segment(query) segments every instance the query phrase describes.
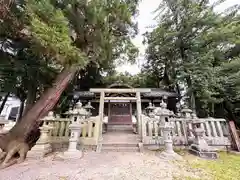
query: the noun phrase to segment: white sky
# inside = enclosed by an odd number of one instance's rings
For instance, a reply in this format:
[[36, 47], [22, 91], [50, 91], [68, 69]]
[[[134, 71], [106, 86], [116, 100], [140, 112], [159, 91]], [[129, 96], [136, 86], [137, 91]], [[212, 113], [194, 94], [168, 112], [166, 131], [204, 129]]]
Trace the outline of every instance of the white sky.
[[[143, 64], [144, 60], [144, 56], [145, 48], [142, 44], [143, 38], [142, 34], [150, 30], [149, 26], [154, 25], [156, 22], [153, 20], [155, 16], [153, 12], [154, 12], [160, 3], [162, 1], [158, 0], [142, 0], [142, 1], [139, 6], [139, 15], [137, 18], [138, 23], [139, 33], [133, 41], [133, 42], [139, 49], [140, 50], [140, 54], [137, 60], [137, 63], [133, 65], [127, 64], [122, 65], [117, 67], [116, 70], [119, 72], [124, 72], [126, 71], [132, 74], [136, 74], [140, 72], [141, 66]], [[217, 11], [221, 11], [231, 6], [236, 4], [240, 4], [240, 0], [225, 0], [227, 1], [222, 4], [216, 9]], [[210, 2], [214, 2], [216, 0], [210, 0]]]

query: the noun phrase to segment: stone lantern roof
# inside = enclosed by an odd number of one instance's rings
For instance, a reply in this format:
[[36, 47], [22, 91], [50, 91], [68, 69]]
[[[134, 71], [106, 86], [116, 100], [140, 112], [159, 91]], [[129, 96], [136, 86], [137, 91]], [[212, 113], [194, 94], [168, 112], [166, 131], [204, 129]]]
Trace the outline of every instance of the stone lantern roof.
[[156, 108], [155, 113], [156, 116], [172, 116], [175, 114], [173, 112], [168, 109], [167, 110], [167, 105], [163, 100], [160, 104], [160, 107], [158, 108]]
[[55, 120], [54, 112], [52, 111], [51, 110], [48, 114], [48, 115], [41, 119], [41, 120], [45, 121], [50, 120]]
[[73, 115], [77, 115], [86, 116], [90, 113], [88, 112], [87, 111], [84, 107], [83, 107], [81, 102], [79, 100], [76, 104], [76, 106], [70, 113]]
[[87, 104], [87, 105], [84, 106], [85, 109], [90, 109], [88, 110], [95, 109], [91, 104], [90, 100]]

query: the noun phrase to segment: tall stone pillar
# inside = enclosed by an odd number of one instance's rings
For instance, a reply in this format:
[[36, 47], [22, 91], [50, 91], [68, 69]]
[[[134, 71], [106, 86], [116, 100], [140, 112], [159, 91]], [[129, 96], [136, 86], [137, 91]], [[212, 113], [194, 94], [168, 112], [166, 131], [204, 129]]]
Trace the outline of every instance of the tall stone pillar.
[[95, 151], [100, 152], [101, 152], [102, 146], [102, 142], [103, 138], [102, 135], [103, 127], [102, 129], [104, 114], [104, 104], [105, 92], [102, 91], [100, 94], [100, 98], [99, 111], [100, 125], [99, 129], [100, 127], [99, 132], [99, 138], [97, 148], [97, 150]]
[[140, 92], [136, 92], [136, 96], [137, 100], [136, 102], [137, 106], [137, 119], [138, 125], [137, 129], [141, 139], [142, 139], [142, 118], [141, 120], [142, 116], [142, 112], [141, 101], [141, 96]]

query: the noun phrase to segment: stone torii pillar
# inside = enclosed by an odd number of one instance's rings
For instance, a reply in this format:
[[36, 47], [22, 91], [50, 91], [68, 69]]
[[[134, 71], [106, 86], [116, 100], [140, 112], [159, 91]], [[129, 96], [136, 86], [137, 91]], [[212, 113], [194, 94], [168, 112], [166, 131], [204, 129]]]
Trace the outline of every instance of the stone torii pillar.
[[141, 97], [140, 92], [136, 92], [136, 96], [137, 100], [136, 99], [137, 111], [137, 115], [138, 129], [137, 127], [138, 135], [139, 133], [141, 140], [142, 138], [142, 119], [141, 121], [142, 116], [142, 112], [141, 101]]
[[102, 136], [102, 131], [103, 127], [102, 127], [103, 125], [104, 111], [105, 92], [103, 91], [101, 91], [100, 96], [99, 112], [100, 123], [99, 138], [99, 139], [96, 151], [99, 152], [101, 152], [102, 144], [103, 137]]

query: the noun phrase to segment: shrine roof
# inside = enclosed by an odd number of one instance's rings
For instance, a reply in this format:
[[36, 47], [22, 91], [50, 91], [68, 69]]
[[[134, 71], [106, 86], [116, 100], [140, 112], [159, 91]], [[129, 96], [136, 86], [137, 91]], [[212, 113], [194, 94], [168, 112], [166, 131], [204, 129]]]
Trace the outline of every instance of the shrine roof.
[[153, 97], [161, 97], [165, 96], [170, 97], [177, 97], [177, 93], [173, 92], [169, 92], [165, 90], [158, 88], [151, 88], [151, 92], [146, 93], [142, 93], [143, 97], [150, 97], [148, 98]]
[[[177, 97], [177, 93], [173, 92], [169, 92], [165, 90], [158, 88], [150, 88], [151, 90], [151, 92], [147, 92], [141, 93], [142, 96], [148, 98], [154, 98], [166, 96], [169, 97]], [[94, 92], [86, 91], [76, 91], [75, 90], [74, 95], [76, 95], [80, 97], [92, 98], [95, 97], [95, 93]]]
[[79, 96], [80, 97], [94, 97], [95, 93], [88, 91], [76, 91], [72, 94]]

